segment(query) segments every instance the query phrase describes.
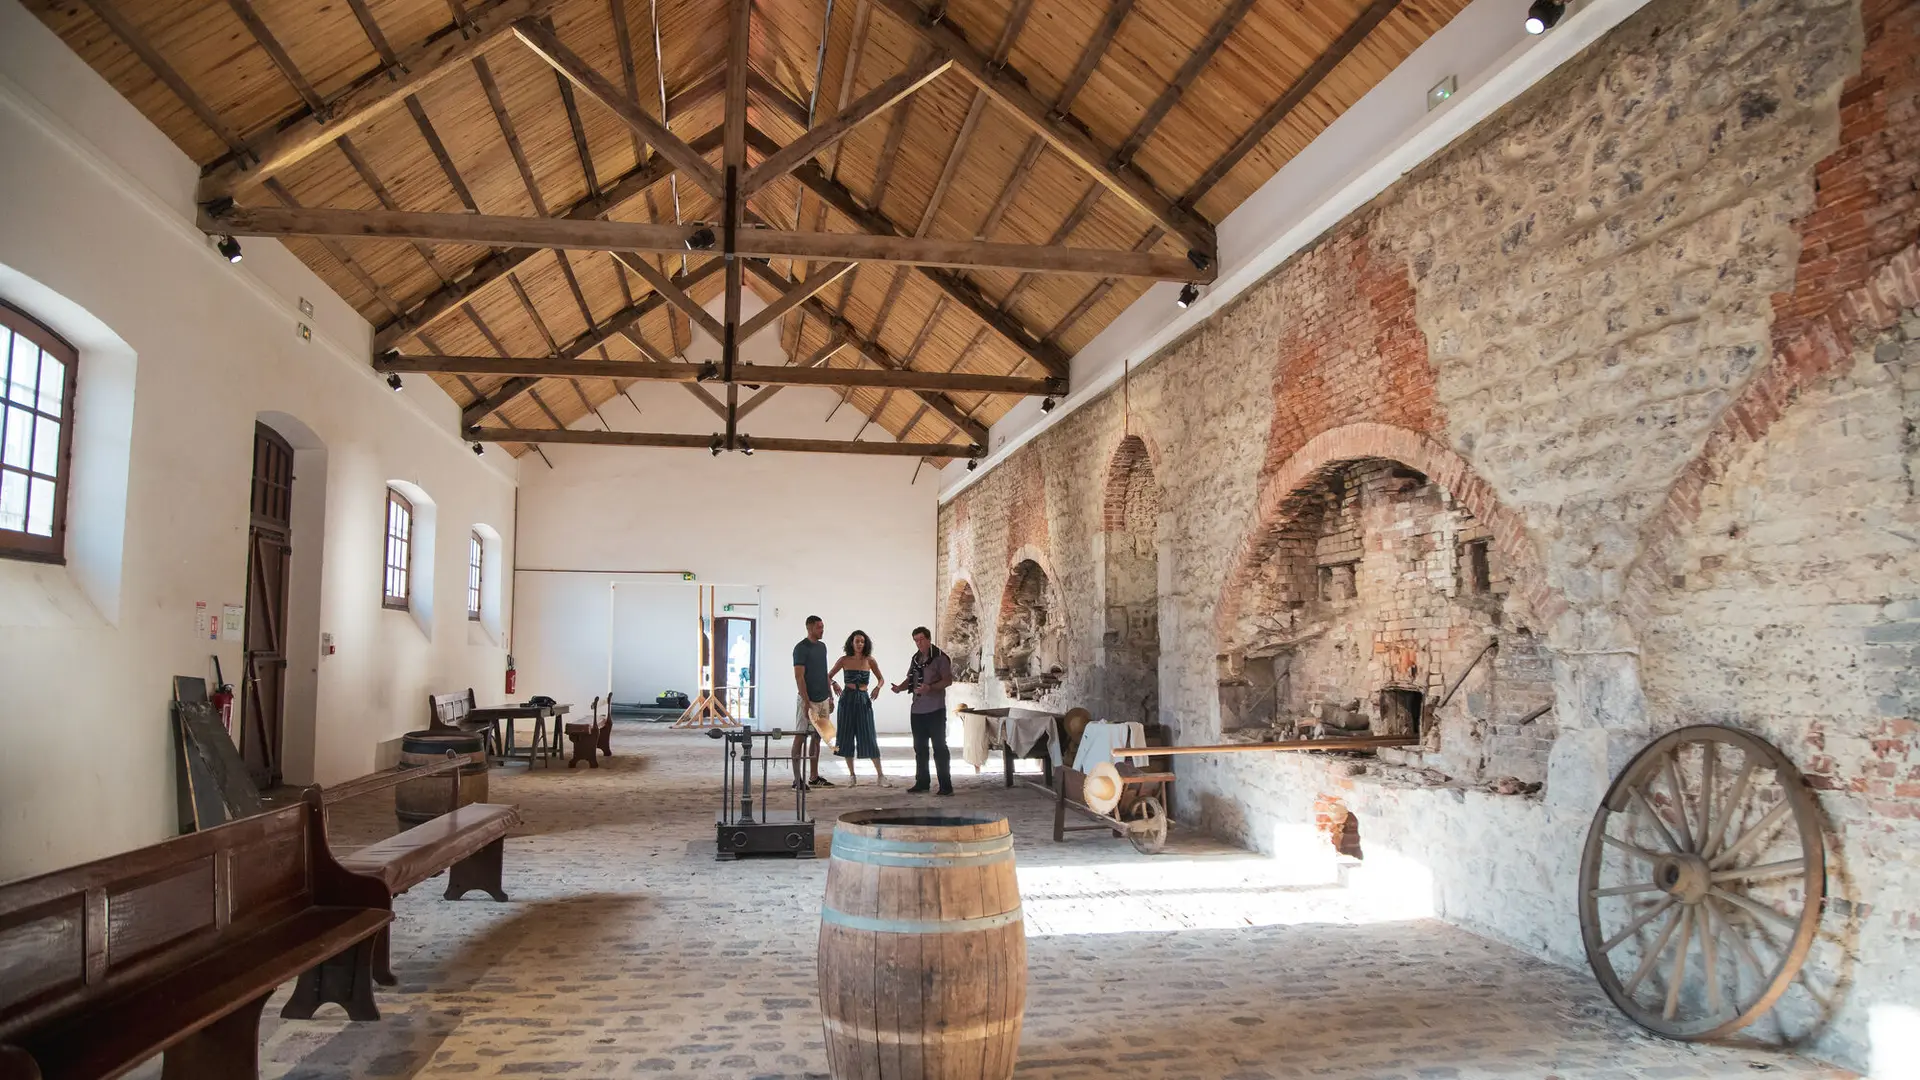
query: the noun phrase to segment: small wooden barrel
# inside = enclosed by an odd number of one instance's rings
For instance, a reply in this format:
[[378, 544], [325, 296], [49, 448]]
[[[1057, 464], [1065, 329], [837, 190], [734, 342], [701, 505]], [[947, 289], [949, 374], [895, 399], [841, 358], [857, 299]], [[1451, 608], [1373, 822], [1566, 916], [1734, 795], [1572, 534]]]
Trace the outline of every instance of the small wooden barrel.
[[1010, 829], [1005, 817], [893, 808], [842, 815], [834, 831], [818, 947], [818, 979], [828, 1063], [835, 1080], [1005, 1080], [1013, 1075], [1026, 995], [1026, 947]]
[[[467, 760], [460, 770], [459, 805], [486, 802], [489, 770], [481, 734], [452, 731], [414, 731], [403, 736], [400, 759], [400, 767], [410, 768], [444, 763], [448, 750]], [[455, 808], [449, 804], [452, 795], [452, 778], [443, 773], [435, 776], [403, 782], [395, 788], [396, 813], [403, 825], [426, 822]]]

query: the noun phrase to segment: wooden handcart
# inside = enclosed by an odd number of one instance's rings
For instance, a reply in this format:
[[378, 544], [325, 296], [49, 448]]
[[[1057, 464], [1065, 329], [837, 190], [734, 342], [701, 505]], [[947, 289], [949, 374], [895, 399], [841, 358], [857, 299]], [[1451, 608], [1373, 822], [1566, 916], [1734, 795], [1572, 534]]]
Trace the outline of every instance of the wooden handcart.
[[[1087, 774], [1066, 766], [1057, 769], [1053, 786], [1055, 801], [1053, 840], [1063, 841], [1067, 832], [1107, 829], [1117, 837], [1125, 837], [1141, 853], [1151, 855], [1160, 852], [1165, 845], [1170, 820], [1168, 809], [1172, 803], [1169, 787], [1176, 777], [1172, 771], [1145, 770], [1129, 764], [1118, 764], [1122, 787], [1120, 800], [1111, 811], [1103, 813], [1086, 806], [1082, 794]], [[1066, 814], [1069, 807], [1100, 820], [1098, 825], [1066, 825]]]

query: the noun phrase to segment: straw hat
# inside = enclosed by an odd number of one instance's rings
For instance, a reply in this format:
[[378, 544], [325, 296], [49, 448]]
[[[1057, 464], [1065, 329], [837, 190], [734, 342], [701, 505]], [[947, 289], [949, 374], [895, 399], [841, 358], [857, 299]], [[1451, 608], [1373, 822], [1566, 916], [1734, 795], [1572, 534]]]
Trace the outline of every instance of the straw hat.
[[835, 740], [836, 732], [833, 710], [828, 702], [809, 702], [809, 718], [814, 729], [823, 741]]
[[1110, 813], [1118, 805], [1123, 789], [1122, 779], [1115, 765], [1110, 762], [1104, 762], [1097, 765], [1086, 775], [1083, 785], [1083, 799], [1088, 809], [1101, 814]]

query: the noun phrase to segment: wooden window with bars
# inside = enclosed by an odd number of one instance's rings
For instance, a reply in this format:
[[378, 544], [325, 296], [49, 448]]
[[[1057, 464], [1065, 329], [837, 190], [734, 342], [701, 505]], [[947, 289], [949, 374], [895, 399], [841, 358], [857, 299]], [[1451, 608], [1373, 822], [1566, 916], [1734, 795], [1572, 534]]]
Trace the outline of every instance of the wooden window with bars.
[[476, 532], [470, 532], [467, 590], [467, 616], [470, 621], [479, 621], [481, 617], [482, 593], [482, 565], [484, 550], [484, 539]]
[[77, 351], [49, 329], [14, 307], [0, 302], [0, 556], [56, 563], [64, 562], [65, 520], [70, 472]]
[[404, 610], [408, 608], [411, 594], [411, 556], [413, 521], [413, 508], [411, 503], [395, 489], [388, 488], [385, 540], [383, 607]]

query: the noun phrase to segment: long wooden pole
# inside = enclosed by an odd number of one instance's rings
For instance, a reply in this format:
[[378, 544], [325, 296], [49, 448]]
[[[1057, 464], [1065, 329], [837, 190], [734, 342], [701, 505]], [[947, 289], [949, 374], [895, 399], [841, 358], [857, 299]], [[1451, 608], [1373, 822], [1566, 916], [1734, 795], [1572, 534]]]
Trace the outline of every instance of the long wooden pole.
[[1421, 741], [1416, 736], [1359, 736], [1285, 741], [1271, 743], [1125, 748], [1114, 748], [1114, 757], [1151, 757], [1178, 755], [1280, 751], [1324, 751], [1370, 749], [1416, 745]]

